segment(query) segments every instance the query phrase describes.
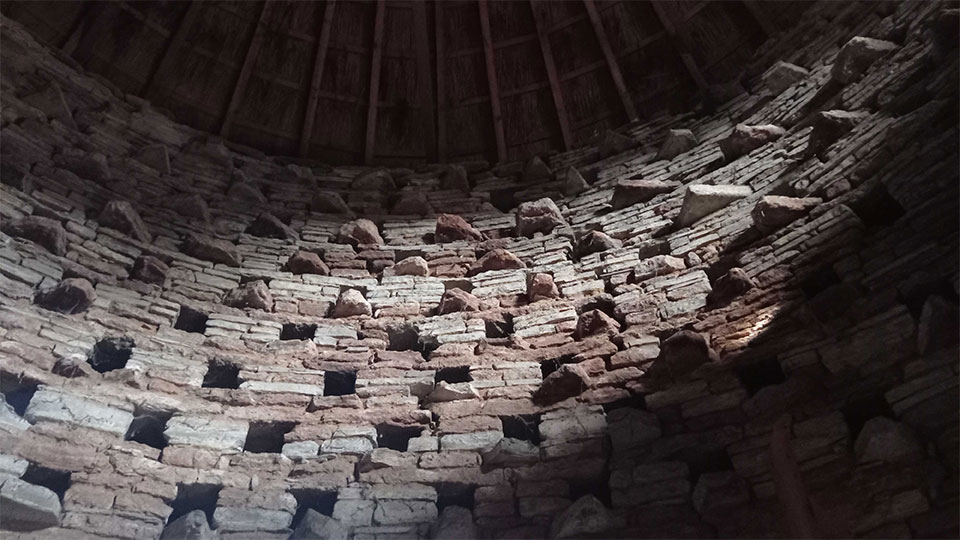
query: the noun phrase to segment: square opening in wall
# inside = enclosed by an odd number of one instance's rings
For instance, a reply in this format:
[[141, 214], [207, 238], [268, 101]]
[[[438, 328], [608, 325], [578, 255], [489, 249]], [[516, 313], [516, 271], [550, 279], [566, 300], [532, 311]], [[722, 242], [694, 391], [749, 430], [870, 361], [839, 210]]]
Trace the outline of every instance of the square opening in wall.
[[880, 416], [895, 419], [895, 416], [889, 404], [884, 397], [882, 393], [871, 393], [850, 399], [848, 402], [841, 410], [849, 429], [850, 439], [851, 444], [855, 441], [866, 422], [871, 419]]
[[62, 502], [65, 493], [71, 484], [71, 473], [68, 471], [64, 471], [53, 469], [30, 463], [27, 468], [21, 479], [32, 484], [44, 487], [56, 493]]
[[288, 323], [283, 325], [280, 335], [280, 340], [311, 340], [314, 338], [317, 328], [317, 324], [295, 323]]
[[31, 380], [22, 380], [5, 374], [0, 374], [0, 393], [2, 393], [4, 401], [12, 408], [17, 415], [23, 416], [33, 396], [38, 389], [39, 383]]
[[207, 314], [184, 305], [181, 305], [179, 314], [174, 326], [175, 329], [193, 333], [197, 333], [204, 334], [208, 318]]
[[394, 351], [419, 351], [423, 348], [419, 341], [419, 334], [415, 326], [409, 323], [401, 323], [389, 325], [385, 328], [388, 338], [387, 350]]
[[450, 367], [438, 369], [435, 374], [435, 383], [444, 382], [451, 384], [469, 382], [473, 380], [470, 374], [470, 366], [459, 366], [457, 367]]
[[750, 397], [754, 396], [758, 391], [764, 387], [780, 384], [786, 381], [786, 377], [779, 362], [774, 358], [768, 358], [758, 362], [740, 367], [736, 369], [736, 374], [741, 383], [746, 389]]
[[290, 528], [296, 530], [303, 519], [308, 510], [313, 510], [325, 516], [332, 516], [334, 506], [337, 500], [337, 492], [333, 490], [307, 489], [291, 489], [290, 492], [295, 498], [297, 502], [297, 509]]
[[383, 448], [388, 448], [402, 452], [406, 452], [408, 447], [409, 440], [420, 435], [423, 429], [421, 426], [401, 426], [389, 424], [381, 424], [376, 426], [378, 447]]
[[503, 432], [505, 437], [527, 441], [535, 445], [539, 445], [540, 441], [539, 429], [540, 415], [535, 414], [531, 415], [500, 416]]
[[179, 484], [176, 497], [171, 505], [172, 511], [166, 523], [171, 523], [177, 519], [195, 510], [200, 510], [206, 515], [208, 523], [212, 523], [214, 511], [216, 508], [221, 486], [205, 484]]
[[235, 389], [239, 388], [240, 381], [238, 377], [240, 368], [237, 364], [221, 359], [213, 359], [208, 364], [208, 369], [205, 375], [201, 386], [207, 388], [214, 388]]
[[134, 341], [130, 338], [126, 337], [113, 337], [103, 339], [97, 342], [87, 360], [91, 367], [99, 373], [104, 373], [118, 369], [124, 368], [132, 354], [132, 350], [135, 345]]
[[878, 229], [892, 225], [906, 213], [904, 209], [898, 201], [894, 199], [883, 185], [877, 185], [857, 201], [850, 204], [851, 208], [863, 222], [868, 230]]
[[296, 422], [252, 422], [249, 427], [243, 450], [246, 452], [257, 453], [281, 453], [284, 442], [284, 436], [288, 433], [296, 426]]
[[706, 451], [687, 460], [687, 462], [691, 476], [691, 485], [695, 485], [700, 476], [705, 473], [719, 472], [723, 471], [734, 470], [733, 465], [725, 449], [720, 448]]
[[493, 339], [509, 337], [513, 332], [513, 324], [512, 317], [505, 315], [503, 320], [485, 320], [485, 334], [487, 338]]
[[592, 495], [607, 506], [612, 506], [610, 484], [609, 479], [610, 475], [608, 467], [605, 467], [600, 478], [587, 478], [575, 480], [569, 480], [569, 499], [575, 501], [586, 495]]
[[443, 482], [437, 486], [437, 492], [438, 498], [436, 503], [438, 512], [442, 512], [444, 508], [455, 506], [464, 508], [472, 511], [475, 505], [474, 501], [474, 497], [476, 486], [464, 483], [448, 482]]
[[338, 396], [355, 394], [356, 375], [356, 371], [326, 371], [324, 374], [324, 396]]
[[164, 449], [167, 445], [167, 441], [163, 434], [167, 422], [172, 415], [172, 412], [146, 409], [141, 407], [137, 407], [134, 412], [134, 419], [129, 428], [124, 440], [134, 441], [158, 449]]
[[833, 286], [841, 283], [841, 279], [836, 273], [831, 265], [828, 264], [820, 267], [808, 275], [801, 283], [801, 288], [808, 299], [812, 298], [829, 288]]

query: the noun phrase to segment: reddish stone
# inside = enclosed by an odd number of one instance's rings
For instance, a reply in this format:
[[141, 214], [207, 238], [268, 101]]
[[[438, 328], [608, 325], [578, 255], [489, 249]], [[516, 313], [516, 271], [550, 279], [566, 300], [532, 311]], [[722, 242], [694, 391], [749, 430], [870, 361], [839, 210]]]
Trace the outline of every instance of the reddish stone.
[[471, 312], [480, 311], [480, 301], [473, 295], [461, 289], [454, 288], [446, 290], [441, 299], [438, 309], [438, 315], [441, 315], [456, 312]]
[[2, 225], [2, 231], [10, 236], [22, 238], [32, 241], [56, 255], [64, 255], [67, 250], [66, 232], [60, 222], [42, 216], [29, 216], [7, 222]]
[[589, 377], [580, 366], [573, 364], [564, 364], [545, 378], [534, 396], [534, 401], [543, 404], [554, 403], [580, 394], [589, 387]]
[[575, 334], [576, 339], [582, 339], [590, 335], [601, 334], [614, 335], [619, 333], [619, 323], [600, 310], [595, 309], [584, 313], [578, 318]]
[[38, 293], [35, 298], [35, 303], [43, 308], [67, 314], [73, 314], [85, 311], [92, 306], [97, 296], [94, 287], [88, 280], [81, 278], [67, 278], [52, 288]]
[[327, 266], [316, 253], [301, 250], [289, 258], [286, 264], [286, 268], [291, 272], [295, 274], [304, 274], [329, 275], [329, 269]]
[[98, 219], [102, 226], [113, 228], [131, 236], [144, 243], [149, 243], [152, 239], [147, 227], [129, 201], [114, 200], [107, 203], [100, 215]]
[[437, 217], [435, 233], [435, 241], [438, 243], [445, 243], [459, 241], [475, 241], [479, 242], [485, 239], [483, 234], [459, 216], [451, 214], [441, 214]]
[[526, 267], [523, 261], [505, 249], [494, 249], [486, 254], [475, 262], [471, 267], [468, 273], [471, 276], [483, 272], [494, 270], [520, 269]]

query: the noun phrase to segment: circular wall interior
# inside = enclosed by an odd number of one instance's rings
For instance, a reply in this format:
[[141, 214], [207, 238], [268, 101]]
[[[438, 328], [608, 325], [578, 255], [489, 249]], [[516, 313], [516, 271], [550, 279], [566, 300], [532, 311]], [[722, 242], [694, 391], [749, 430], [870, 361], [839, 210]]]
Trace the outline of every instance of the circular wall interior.
[[[120, 84], [141, 52], [144, 71], [164, 53], [121, 46], [111, 52], [84, 30], [121, 13], [150, 15], [130, 25], [131, 44], [145, 29], [172, 33], [154, 15], [175, 8], [206, 22], [214, 9], [255, 12], [260, 4], [94, 4], [65, 31], [41, 9], [71, 9], [4, 2], [0, 19], [0, 528], [5, 538], [399, 538], [958, 537], [958, 10], [949, 2], [596, 6], [604, 26], [614, 8], [750, 14], [772, 37], [733, 64], [738, 83], [700, 92], [694, 70], [714, 83], [701, 52], [678, 47], [663, 62], [687, 71], [695, 86], [655, 118], [610, 116], [597, 139], [547, 154], [507, 136], [514, 149], [502, 159], [485, 143], [410, 168], [350, 165], [367, 147], [349, 146], [329, 166], [316, 160], [272, 156], [236, 142], [247, 129], [181, 123], [124, 85], [143, 85], [142, 76]], [[532, 18], [501, 37], [509, 9], [489, 2], [497, 55], [509, 55], [509, 38], [543, 59], [537, 36], [524, 37]], [[432, 56], [466, 63], [473, 46], [483, 73], [483, 40], [453, 45], [454, 18], [437, 20], [428, 10], [427, 26], [442, 27], [451, 57], [436, 55], [436, 31], [426, 45]], [[337, 2], [333, 13], [377, 13], [377, 3]], [[409, 4], [384, 7], [385, 37]], [[694, 23], [660, 29], [697, 43]], [[590, 3], [564, 28], [591, 28]], [[454, 2], [442, 9], [449, 18], [484, 7]], [[626, 80], [636, 81], [622, 50], [612, 49]], [[606, 105], [626, 103], [611, 80]], [[350, 50], [334, 24], [330, 46]], [[309, 5], [322, 31], [326, 4]], [[388, 37], [382, 50], [386, 74], [393, 53]], [[552, 103], [549, 77], [536, 84]], [[503, 104], [504, 124], [519, 110]]]

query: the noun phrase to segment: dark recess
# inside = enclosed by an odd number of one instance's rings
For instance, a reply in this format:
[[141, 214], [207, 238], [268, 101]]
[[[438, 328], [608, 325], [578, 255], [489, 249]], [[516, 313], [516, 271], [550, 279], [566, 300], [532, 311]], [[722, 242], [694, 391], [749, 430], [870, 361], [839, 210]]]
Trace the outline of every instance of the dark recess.
[[125, 437], [125, 440], [135, 441], [157, 449], [164, 449], [168, 444], [166, 439], [163, 435], [167, 423], [173, 412], [163, 411], [148, 410], [137, 407], [134, 412], [134, 419], [129, 428]]
[[779, 362], [774, 358], [767, 358], [759, 362], [741, 367], [736, 370], [736, 374], [741, 383], [746, 389], [750, 397], [754, 396], [758, 391], [764, 387], [780, 384], [786, 381], [786, 377], [782, 370]]
[[180, 330], [193, 333], [205, 333], [208, 316], [204, 313], [184, 305], [182, 305], [176, 322], [174, 328]]
[[293, 422], [251, 422], [243, 449], [246, 452], [257, 453], [280, 453], [284, 443], [284, 436], [294, 428], [297, 424]]
[[355, 385], [357, 376], [356, 371], [326, 371], [324, 375], [324, 396], [338, 396], [356, 394]]
[[118, 369], [124, 368], [132, 354], [132, 350], [135, 345], [134, 341], [130, 338], [124, 337], [113, 337], [103, 339], [97, 342], [87, 360], [93, 369], [100, 373], [104, 373]]
[[379, 448], [388, 448], [402, 452], [407, 451], [409, 439], [420, 436], [423, 428], [419, 426], [401, 426], [389, 424], [381, 424], [376, 426], [377, 434], [377, 443]]
[[204, 512], [209, 523], [212, 523], [214, 511], [216, 507], [221, 487], [216, 485], [200, 484], [178, 484], [177, 496], [171, 505], [172, 511], [166, 523], [171, 523], [177, 519], [190, 512], [196, 510], [200, 510]]
[[202, 387], [209, 388], [214, 388], [237, 389], [240, 383], [238, 377], [240, 369], [238, 365], [228, 361], [217, 359], [209, 361], [207, 372], [204, 377]]
[[283, 325], [280, 335], [280, 340], [310, 340], [314, 338], [317, 328], [317, 324], [288, 323]]
[[458, 366], [438, 369], [435, 374], [435, 383], [444, 382], [451, 384], [469, 382], [473, 380], [471, 375], [469, 366]]
[[64, 495], [71, 483], [71, 473], [68, 471], [63, 471], [45, 467], [30, 462], [26, 471], [21, 478], [23, 480], [29, 483], [45, 487], [57, 494], [62, 502]]

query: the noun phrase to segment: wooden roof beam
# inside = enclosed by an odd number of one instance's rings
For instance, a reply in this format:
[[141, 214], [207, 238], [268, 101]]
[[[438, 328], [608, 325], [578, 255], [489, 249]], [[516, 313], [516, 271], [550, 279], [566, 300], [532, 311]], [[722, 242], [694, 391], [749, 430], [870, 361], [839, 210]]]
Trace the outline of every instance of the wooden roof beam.
[[529, 1], [534, 20], [538, 39], [548, 77], [557, 115], [564, 146], [568, 151], [573, 145], [572, 133], [570, 129], [562, 92], [554, 61], [549, 37], [545, 32], [539, 12], [533, 0]]
[[318, 38], [310, 87], [300, 139], [299, 152], [300, 156], [304, 158], [308, 154], [316, 117], [317, 109], [320, 96], [320, 91], [327, 53], [329, 45], [332, 27], [332, 22], [335, 10], [336, 0], [326, 0], [320, 34]]
[[434, 1], [434, 11], [436, 54], [436, 68], [437, 112], [437, 153], [438, 161], [442, 162], [446, 161], [446, 117], [448, 105], [446, 101], [446, 88], [444, 76], [445, 72], [446, 54], [445, 42], [443, 38], [443, 3]]
[[247, 86], [262, 45], [266, 18], [273, 4], [272, 0], [265, 0], [264, 4], [261, 9], [260, 15], [239, 74], [227, 109], [221, 124], [220, 135], [224, 137], [228, 137], [235, 113], [243, 96], [245, 95]]
[[364, 164], [371, 164], [374, 155], [380, 79], [382, 58], [383, 32], [385, 12], [386, 7], [385, 0], [377, 0], [374, 27], [369, 95], [364, 153]]
[[426, 4], [425, 0], [414, 0], [413, 9], [414, 25], [417, 36], [415, 46], [416, 46], [419, 96], [421, 107], [421, 120], [424, 136], [424, 152], [430, 161], [436, 161], [436, 143], [435, 136], [433, 88], [430, 65], [430, 48], [427, 21]]
[[658, 1], [651, 1], [650, 4], [667, 33], [673, 41], [680, 57], [687, 70], [700, 90], [705, 91], [708, 85], [705, 79], [692, 56], [688, 51], [682, 36], [678, 36], [677, 28], [672, 22], [666, 14]]
[[478, 6], [488, 82], [498, 161], [506, 161], [506, 146], [500, 100], [493, 45], [487, 0], [478, 0]]
[[627, 116], [630, 121], [636, 121], [638, 118], [637, 112], [625, 83], [618, 61], [612, 50], [609, 40], [602, 22], [593, 0], [583, 0], [589, 18], [592, 25], [608, 68], [622, 103]]
[[158, 74], [168, 70], [173, 58], [182, 46], [187, 35], [193, 27], [197, 19], [201, 6], [199, 1], [193, 0], [188, 6], [171, 36], [155, 67], [150, 73], [143, 85], [140, 94], [146, 96], [157, 95], [154, 85], [156, 78]]
[[760, 26], [763, 32], [768, 38], [776, 36], [779, 32], [776, 26], [755, 0], [742, 0], [742, 2], [747, 9]]

